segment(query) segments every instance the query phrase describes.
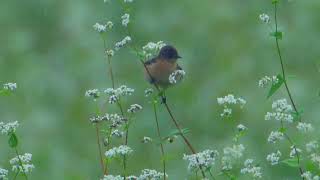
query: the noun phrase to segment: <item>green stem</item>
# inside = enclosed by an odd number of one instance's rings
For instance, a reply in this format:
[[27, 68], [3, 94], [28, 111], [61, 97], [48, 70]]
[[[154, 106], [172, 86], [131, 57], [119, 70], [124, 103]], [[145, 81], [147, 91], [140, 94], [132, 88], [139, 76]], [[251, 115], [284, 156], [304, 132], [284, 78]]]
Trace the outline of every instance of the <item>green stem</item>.
[[163, 172], [164, 180], [166, 180], [166, 168], [165, 153], [163, 145], [162, 140], [159, 124], [158, 120], [157, 109], [155, 100], [153, 100], [153, 107], [154, 113], [156, 124], [157, 130], [157, 134], [160, 141], [160, 148], [162, 157], [163, 167]]
[[[18, 151], [17, 147], [13, 148], [15, 149], [15, 152], [17, 156], [19, 161], [19, 165], [21, 166], [23, 174], [26, 180], [28, 180], [28, 179], [27, 175], [23, 166], [22, 159], [21, 161], [20, 155]], [[21, 169], [18, 169], [18, 173], [20, 170]]]

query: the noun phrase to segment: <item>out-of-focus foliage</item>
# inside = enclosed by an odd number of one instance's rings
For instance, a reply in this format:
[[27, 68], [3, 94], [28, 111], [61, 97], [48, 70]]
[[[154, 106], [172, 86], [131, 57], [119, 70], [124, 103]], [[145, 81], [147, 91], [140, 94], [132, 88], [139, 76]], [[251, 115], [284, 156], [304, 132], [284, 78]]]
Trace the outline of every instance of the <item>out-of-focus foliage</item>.
[[[21, 124], [18, 134], [23, 151], [33, 153], [33, 162], [36, 167], [30, 179], [98, 179], [100, 171], [94, 127], [87, 120], [95, 111], [95, 105], [84, 97], [85, 90], [92, 88], [106, 88], [112, 86], [106, 71], [108, 67], [103, 55], [103, 44], [98, 34], [93, 30], [92, 25], [97, 22], [113, 21], [116, 25], [110, 34], [109, 40], [114, 43], [127, 35], [121, 25], [122, 12], [116, 0], [106, 5], [102, 0], [89, 1], [85, 0], [47, 0], [35, 1], [1, 0], [0, 5], [0, 84], [7, 82], [17, 82], [18, 88], [14, 95], [0, 98], [0, 121], [19, 120]], [[262, 165], [266, 179], [298, 179], [298, 170], [283, 165], [272, 167], [266, 164], [266, 155], [276, 149], [266, 142], [271, 129], [278, 127], [278, 123], [264, 120], [265, 113], [271, 109], [272, 100], [288, 96], [283, 89], [267, 100], [267, 91], [258, 88], [258, 80], [264, 75], [276, 75], [280, 73], [280, 66], [273, 39], [269, 34], [269, 29], [259, 21], [258, 16], [262, 13], [273, 14], [271, 0], [265, 1], [250, 0], [246, 1], [192, 0], [136, 0], [132, 5], [132, 30], [135, 42], [141, 46], [148, 42], [161, 40], [175, 46], [183, 58], [180, 63], [187, 73], [184, 82], [167, 92], [168, 101], [181, 125], [191, 130], [187, 135], [198, 150], [209, 149], [220, 149], [231, 143], [236, 125], [242, 123], [248, 127], [248, 133], [241, 141], [246, 147], [246, 155], [253, 158]], [[279, 7], [279, 27], [284, 34], [280, 44], [282, 48], [288, 76], [288, 82], [299, 108], [304, 110], [303, 119], [314, 122], [314, 128], [319, 127], [319, 97], [320, 81], [319, 40], [320, 24], [319, 17], [320, 0], [282, 0]], [[146, 136], [156, 137], [155, 123], [152, 114], [152, 107], [144, 97], [144, 89], [150, 86], [143, 79], [143, 68], [134, 54], [130, 53], [129, 49], [121, 49], [113, 58], [114, 71], [117, 85], [125, 84], [135, 89], [135, 95], [129, 98], [129, 102], [142, 104], [145, 108], [135, 119], [130, 132], [129, 145], [135, 150], [128, 163], [129, 173], [136, 174], [145, 168], [161, 169], [159, 147], [141, 143], [141, 137]], [[165, 146], [170, 156], [168, 163], [168, 172], [170, 179], [184, 179], [187, 175], [187, 164], [182, 159], [184, 153], [190, 153], [181, 140]], [[246, 98], [247, 104], [243, 110], [234, 112], [232, 120], [223, 120], [220, 116], [221, 108], [217, 104], [216, 98], [230, 93]], [[15, 156], [6, 146], [7, 139], [0, 135], [0, 164], [9, 168], [9, 159]], [[175, 128], [162, 106], [160, 112], [160, 124], [163, 134], [168, 134]], [[290, 152], [289, 144], [283, 143], [283, 152]], [[111, 170], [116, 174], [120, 170], [115, 163]], [[296, 140], [303, 136], [293, 135]]]

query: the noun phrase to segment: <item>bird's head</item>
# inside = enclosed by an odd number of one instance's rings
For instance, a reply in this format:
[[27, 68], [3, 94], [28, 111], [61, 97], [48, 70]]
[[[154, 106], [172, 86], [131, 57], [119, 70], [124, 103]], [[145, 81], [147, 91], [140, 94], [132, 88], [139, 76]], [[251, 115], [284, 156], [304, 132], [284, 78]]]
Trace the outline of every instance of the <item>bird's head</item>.
[[167, 45], [163, 47], [162, 47], [159, 53], [158, 57], [163, 59], [170, 60], [174, 60], [174, 61], [182, 57], [180, 56], [179, 56], [177, 51], [173, 46]]

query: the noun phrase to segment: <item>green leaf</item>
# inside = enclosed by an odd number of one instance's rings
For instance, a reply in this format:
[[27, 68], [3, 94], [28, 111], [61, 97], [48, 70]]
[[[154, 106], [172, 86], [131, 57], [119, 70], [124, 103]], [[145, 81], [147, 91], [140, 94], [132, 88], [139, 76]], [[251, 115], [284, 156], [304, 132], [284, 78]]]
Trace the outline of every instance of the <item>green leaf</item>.
[[272, 4], [275, 4], [279, 2], [279, 0], [272, 0]]
[[298, 111], [300, 112], [293, 112], [292, 114], [293, 118], [293, 122], [294, 120], [295, 122], [301, 120], [302, 116], [300, 115], [302, 115], [304, 111], [302, 110]]
[[176, 136], [177, 135], [181, 135], [182, 132], [183, 135], [188, 133], [191, 131], [187, 128], [183, 128], [185, 129], [181, 129], [181, 134], [180, 131], [177, 129], [176, 129], [170, 132], [169, 137]]
[[279, 132], [284, 133], [286, 132], [286, 128], [282, 127], [279, 129]]
[[10, 132], [9, 137], [8, 143], [11, 148], [13, 148], [17, 147], [18, 143], [18, 139], [15, 133], [11, 133]]
[[7, 96], [11, 95], [11, 91], [10, 90], [2, 89], [4, 90], [0, 90], [0, 96]]
[[283, 32], [279, 31], [275, 32], [270, 33], [270, 35], [280, 40], [281, 40], [283, 36]]
[[284, 80], [282, 76], [281, 75], [277, 75], [278, 81], [277, 83], [273, 84], [272, 85], [270, 89], [268, 94], [267, 99], [271, 97], [282, 85], [284, 82]]
[[299, 167], [298, 159], [296, 158], [289, 158], [291, 159], [286, 159], [282, 161], [281, 162], [289, 166], [290, 167]]

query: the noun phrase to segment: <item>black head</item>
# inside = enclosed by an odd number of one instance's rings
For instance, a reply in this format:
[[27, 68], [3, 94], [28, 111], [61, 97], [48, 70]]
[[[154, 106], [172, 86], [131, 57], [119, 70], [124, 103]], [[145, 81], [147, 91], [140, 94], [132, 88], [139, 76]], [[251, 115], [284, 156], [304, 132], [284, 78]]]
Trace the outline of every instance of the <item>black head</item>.
[[177, 51], [173, 46], [167, 45], [163, 47], [162, 47], [159, 53], [159, 58], [170, 59], [178, 59], [182, 57], [180, 56], [179, 56]]

